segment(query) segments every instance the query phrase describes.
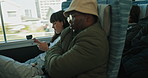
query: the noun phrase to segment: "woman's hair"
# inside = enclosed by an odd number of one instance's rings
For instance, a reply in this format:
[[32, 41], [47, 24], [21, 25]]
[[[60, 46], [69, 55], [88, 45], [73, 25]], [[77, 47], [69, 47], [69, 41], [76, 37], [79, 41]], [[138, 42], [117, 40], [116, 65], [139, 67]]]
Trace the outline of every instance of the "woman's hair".
[[130, 11], [129, 18], [129, 23], [138, 23], [140, 16], [140, 7], [137, 5], [133, 5]]
[[[53, 13], [50, 18], [50, 22], [53, 23], [57, 21], [62, 22], [63, 22], [63, 29], [64, 29], [69, 26], [69, 24], [66, 17], [65, 17], [63, 13], [65, 12], [62, 10], [59, 11], [54, 13]], [[60, 37], [58, 36], [62, 33], [58, 34], [54, 33], [54, 34], [50, 42], [52, 42], [58, 37]]]

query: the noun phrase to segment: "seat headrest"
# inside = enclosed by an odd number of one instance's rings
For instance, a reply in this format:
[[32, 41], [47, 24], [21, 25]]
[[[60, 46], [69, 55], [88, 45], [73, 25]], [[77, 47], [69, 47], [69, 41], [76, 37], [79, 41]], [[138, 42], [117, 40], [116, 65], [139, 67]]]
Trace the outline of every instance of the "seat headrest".
[[98, 5], [99, 19], [101, 23], [102, 28], [104, 29], [108, 37], [110, 31], [111, 23], [111, 5], [107, 4], [98, 4]]
[[148, 13], [146, 13], [148, 9], [148, 4], [138, 4], [138, 5], [140, 8], [140, 19], [146, 17], [146, 14]]

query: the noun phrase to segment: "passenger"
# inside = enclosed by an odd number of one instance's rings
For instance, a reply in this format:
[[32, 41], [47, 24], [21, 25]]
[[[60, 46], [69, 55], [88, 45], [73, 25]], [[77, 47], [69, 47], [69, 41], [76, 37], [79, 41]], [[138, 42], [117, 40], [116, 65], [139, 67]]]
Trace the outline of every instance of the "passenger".
[[124, 52], [128, 50], [131, 46], [131, 41], [136, 34], [137, 34], [141, 27], [141, 25], [140, 27], [137, 23], [139, 22], [140, 14], [140, 7], [137, 5], [133, 5], [130, 11], [128, 23], [129, 23], [127, 30], [126, 38], [125, 43]]
[[[21, 63], [12, 59], [11, 58], [0, 55], [0, 78], [32, 78], [34, 76], [39, 75], [43, 75], [42, 67], [44, 64], [46, 52], [44, 53], [43, 53], [34, 58], [29, 60], [24, 63]], [[35, 39], [33, 40], [37, 43], [40, 50], [45, 51], [49, 50], [50, 48], [60, 40], [60, 35], [63, 29], [69, 26], [69, 24], [66, 17], [63, 14], [63, 12], [65, 11], [61, 10], [60, 11], [53, 13], [50, 18], [50, 22], [54, 25], [52, 27], [55, 31], [55, 33], [51, 40], [51, 43], [49, 47], [48, 48], [48, 44], [45, 42], [40, 42], [39, 40]]]
[[124, 52], [128, 51], [131, 47], [132, 49], [132, 43], [131, 42], [133, 39], [138, 33], [141, 29], [142, 28], [145, 26], [147, 26], [148, 22], [148, 17], [146, 16], [145, 18], [141, 18], [138, 23], [133, 26], [135, 27], [133, 27], [127, 31], [127, 35], [126, 39], [125, 44]]
[[65, 12], [64, 14], [69, 18], [71, 26], [67, 28], [63, 31], [61, 35], [61, 39], [57, 44], [47, 51], [47, 53], [45, 57], [45, 69], [48, 74], [51, 78], [107, 78], [107, 68], [109, 52], [109, 48], [108, 43], [107, 36], [101, 26], [98, 19], [98, 12], [97, 8], [98, 4], [97, 5], [97, 0], [72, 0], [72, 1], [69, 7]]
[[127, 51], [123, 53], [122, 61], [121, 64], [121, 68], [119, 74], [120, 77], [118, 78], [148, 78], [148, 74], [147, 76], [148, 70], [148, 21], [147, 23], [148, 19], [148, 16], [142, 19], [141, 20], [141, 27], [142, 27], [138, 33], [131, 41], [131, 48]]

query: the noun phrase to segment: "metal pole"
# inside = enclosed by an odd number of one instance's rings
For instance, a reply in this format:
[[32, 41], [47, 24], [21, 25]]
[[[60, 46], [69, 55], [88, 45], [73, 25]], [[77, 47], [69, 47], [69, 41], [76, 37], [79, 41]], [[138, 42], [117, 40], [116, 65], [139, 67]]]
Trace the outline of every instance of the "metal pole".
[[4, 37], [5, 43], [7, 43], [6, 34], [5, 30], [3, 17], [1, 4], [2, 2], [0, 0], [0, 13], [2, 26]]

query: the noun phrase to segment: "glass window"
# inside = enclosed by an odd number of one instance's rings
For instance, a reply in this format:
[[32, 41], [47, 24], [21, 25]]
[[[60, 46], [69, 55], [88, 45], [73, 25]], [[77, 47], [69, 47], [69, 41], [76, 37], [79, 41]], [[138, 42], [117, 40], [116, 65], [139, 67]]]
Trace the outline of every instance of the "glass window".
[[[57, 11], [60, 10], [61, 10], [61, 6], [63, 1], [67, 1], [65, 0], [0, 0], [1, 8], [2, 18], [1, 16], [0, 22], [0, 43], [6, 42], [7, 41], [8, 42], [20, 40], [24, 40], [26, 39], [26, 35], [33, 35], [33, 37], [49, 37], [53, 35], [53, 32], [52, 25], [49, 20], [52, 13]], [[4, 27], [5, 31], [5, 36], [4, 35], [3, 28]], [[2, 25], [2, 21], [3, 18], [4, 26], [3, 26]], [[5, 37], [7, 38], [3, 38]], [[6, 39], [6, 41], [4, 40]]]
[[2, 42], [3, 41], [4, 43], [4, 38], [3, 35], [4, 37], [3, 32], [1, 20], [0, 18], [0, 41]]

